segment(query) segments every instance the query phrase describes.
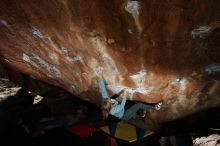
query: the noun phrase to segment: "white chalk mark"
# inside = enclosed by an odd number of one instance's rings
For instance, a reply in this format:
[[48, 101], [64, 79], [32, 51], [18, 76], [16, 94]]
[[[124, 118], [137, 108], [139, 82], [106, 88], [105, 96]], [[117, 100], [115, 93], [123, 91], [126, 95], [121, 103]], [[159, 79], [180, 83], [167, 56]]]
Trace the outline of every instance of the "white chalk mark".
[[30, 62], [30, 58], [27, 54], [23, 53], [23, 60], [27, 62]]
[[172, 81], [171, 80], [171, 84], [180, 84], [181, 79], [177, 78], [179, 79], [176, 79]]
[[[41, 58], [37, 55], [33, 53], [31, 54], [33, 55], [28, 56], [27, 54], [23, 53], [22, 59], [30, 65], [36, 68], [39, 68], [39, 66], [43, 67], [45, 69], [50, 73], [54, 74], [58, 76], [60, 75], [60, 72], [54, 65], [50, 64]], [[48, 76], [50, 76], [49, 73]]]
[[139, 33], [142, 32], [142, 27], [139, 21], [139, 15], [140, 7], [140, 3], [139, 1], [131, 0], [127, 0], [127, 2], [125, 8], [126, 11], [131, 14], [134, 19], [139, 32]]
[[121, 85], [117, 86], [113, 86], [109, 85], [111, 86], [107, 86], [114, 91], [116, 93], [118, 93], [124, 89], [127, 88], [129, 93], [132, 94], [136, 93], [140, 93], [146, 95], [147, 95], [155, 91], [156, 90], [152, 87], [140, 87], [132, 88]]
[[64, 47], [61, 47], [61, 51], [65, 53], [68, 53], [69, 51], [69, 49]]
[[33, 62], [29, 56], [27, 54], [23, 53], [22, 59], [30, 65], [37, 68], [39, 66], [34, 62]]
[[211, 64], [205, 67], [205, 71], [207, 75], [215, 74], [220, 73], [220, 64], [214, 63], [212, 64]]
[[[107, 80], [110, 82], [112, 83], [110, 84], [116, 85], [114, 84], [118, 81], [116, 81], [116, 76], [118, 72], [116, 65], [113, 59], [111, 58], [106, 50], [107, 50], [106, 45], [100, 38], [96, 37], [97, 38], [91, 38], [92, 43], [94, 47], [95, 48], [97, 49], [105, 64], [105, 66], [103, 66], [104, 70], [104, 76], [108, 76]], [[91, 68], [95, 71], [93, 72], [97, 72], [94, 70], [96, 68]], [[120, 79], [120, 76], [119, 77]]]
[[50, 53], [49, 56], [50, 60], [54, 62], [52, 63], [59, 64], [59, 59], [56, 53]]
[[203, 38], [209, 34], [207, 33], [210, 33], [212, 29], [212, 27], [206, 26], [201, 26], [199, 27], [198, 27], [192, 30], [191, 34], [194, 39], [197, 37]]
[[128, 29], [128, 33], [133, 34], [133, 33], [132, 29]]
[[179, 94], [184, 94], [185, 91], [187, 87], [187, 82], [186, 84], [187, 80], [186, 78], [183, 78], [179, 81], [180, 85]]
[[10, 25], [5, 21], [6, 20], [0, 19], [0, 24], [1, 24], [9, 29], [10, 29]]
[[107, 42], [108, 44], [112, 44], [115, 43], [115, 40], [113, 39], [108, 39]]
[[135, 74], [130, 76], [133, 80], [136, 80], [144, 77], [147, 73], [146, 69], [143, 69], [141, 70]]
[[134, 18], [136, 18], [140, 15], [139, 14], [140, 5], [138, 1], [128, 0], [126, 6], [125, 7], [126, 11], [130, 13]]
[[70, 86], [68, 91], [73, 94], [77, 94], [77, 90], [75, 86], [73, 85]]
[[8, 63], [11, 63], [11, 61], [7, 59], [3, 59]]
[[54, 66], [51, 64], [50, 64], [38, 56], [39, 55], [33, 54], [34, 59], [36, 59], [38, 64], [44, 68], [49, 72], [56, 75], [60, 75], [60, 71]]
[[73, 57], [67, 56], [66, 58], [69, 62], [73, 63], [78, 62], [83, 63], [83, 61], [81, 57], [82, 56], [76, 55], [78, 56], [71, 56]]
[[33, 35], [39, 38], [44, 39], [44, 37], [41, 31], [34, 27], [33, 28], [32, 26], [30, 30]]
[[134, 74], [129, 77], [133, 79], [132, 80], [136, 83], [137, 86], [141, 87], [142, 86], [142, 82], [144, 78], [147, 74], [147, 70], [145, 69], [143, 69], [141, 70], [135, 74]]

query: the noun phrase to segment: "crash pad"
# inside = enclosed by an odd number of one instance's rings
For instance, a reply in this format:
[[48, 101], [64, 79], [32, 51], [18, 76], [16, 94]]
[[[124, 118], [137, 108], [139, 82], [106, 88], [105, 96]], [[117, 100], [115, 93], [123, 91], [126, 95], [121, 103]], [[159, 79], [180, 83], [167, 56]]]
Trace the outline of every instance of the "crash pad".
[[[145, 130], [144, 134], [143, 131], [144, 130], [137, 130], [141, 128], [138, 128], [128, 123], [121, 121], [117, 123], [116, 129], [114, 134], [113, 135], [111, 134], [111, 130], [110, 125], [108, 125], [101, 127], [101, 130], [108, 134], [116, 138], [130, 142], [133, 142], [138, 140], [142, 138], [144, 138], [153, 134], [154, 132], [150, 130], [146, 129]], [[143, 137], [140, 137], [140, 133], [142, 136]], [[143, 133], [143, 135], [141, 134]], [[139, 131], [141, 132], [138, 132]]]
[[76, 135], [77, 135], [82, 138], [88, 137], [89, 136], [100, 130], [100, 129], [97, 128], [89, 125], [87, 124], [78, 124], [80, 125], [76, 125], [72, 127], [68, 128], [68, 130]]

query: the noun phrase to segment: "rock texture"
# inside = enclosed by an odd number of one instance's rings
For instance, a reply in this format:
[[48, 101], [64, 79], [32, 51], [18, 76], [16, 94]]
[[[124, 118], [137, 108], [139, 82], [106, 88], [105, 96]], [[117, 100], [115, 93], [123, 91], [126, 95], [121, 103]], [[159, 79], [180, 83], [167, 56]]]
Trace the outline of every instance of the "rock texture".
[[220, 92], [220, 82], [204, 75], [210, 75], [219, 70], [220, 55], [219, 51], [220, 25], [220, 0], [203, 0], [205, 1], [193, 0], [188, 1], [182, 0], [108, 0], [90, 0], [86, 1], [80, 0], [46, 0], [42, 1], [36, 0], [0, 0], [0, 60], [2, 65], [31, 76], [34, 78], [62, 88], [67, 91], [80, 98], [96, 104], [100, 103], [100, 95], [97, 83], [97, 67], [104, 67], [104, 77], [106, 81], [109, 92], [112, 95], [118, 92], [127, 86], [131, 94], [132, 100], [153, 103], [164, 99], [167, 103], [161, 111], [150, 112], [152, 116], [161, 122], [170, 120], [185, 116], [191, 113], [204, 109], [218, 106], [220, 102], [219, 98]]
[[220, 146], [220, 135], [216, 134], [211, 135], [206, 137], [197, 138], [193, 140], [193, 145], [196, 146]]
[[10, 82], [6, 79], [0, 78], [0, 102], [4, 101], [5, 100], [10, 96], [14, 96], [21, 88], [22, 87], [19, 87], [14, 84]]

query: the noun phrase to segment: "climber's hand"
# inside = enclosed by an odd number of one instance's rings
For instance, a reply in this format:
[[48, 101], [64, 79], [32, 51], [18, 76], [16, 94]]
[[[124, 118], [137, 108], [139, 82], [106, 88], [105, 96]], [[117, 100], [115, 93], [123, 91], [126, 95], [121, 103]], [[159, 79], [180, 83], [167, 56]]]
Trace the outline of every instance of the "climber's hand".
[[124, 88], [126, 89], [123, 89], [123, 95], [128, 95], [128, 88]]
[[98, 67], [97, 69], [97, 73], [99, 77], [99, 78], [103, 78], [103, 75], [104, 71], [103, 67]]

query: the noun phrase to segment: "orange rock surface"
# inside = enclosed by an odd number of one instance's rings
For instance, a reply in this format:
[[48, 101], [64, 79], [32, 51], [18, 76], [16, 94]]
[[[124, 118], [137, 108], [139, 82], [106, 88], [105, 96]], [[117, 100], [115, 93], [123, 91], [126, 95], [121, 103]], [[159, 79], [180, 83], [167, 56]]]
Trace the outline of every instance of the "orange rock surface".
[[[104, 67], [104, 77], [110, 95], [116, 94], [124, 88], [128, 86], [132, 100], [150, 103], [154, 103], [164, 99], [167, 104], [161, 111], [150, 113], [161, 121], [164, 121], [184, 116], [202, 109], [219, 105], [219, 91], [220, 87], [218, 81], [205, 76], [205, 67], [211, 64], [220, 62], [219, 44], [220, 32], [219, 34], [220, 22], [220, 0], [214, 0], [205, 1], [193, 0], [188, 1], [182, 0], [79, 0], [15, 0], [0, 0], [0, 60], [2, 64], [15, 70], [32, 76], [37, 79], [62, 88], [70, 93], [83, 99], [98, 105], [101, 99], [97, 82], [97, 67]], [[158, 112], [164, 113], [162, 117]]]

